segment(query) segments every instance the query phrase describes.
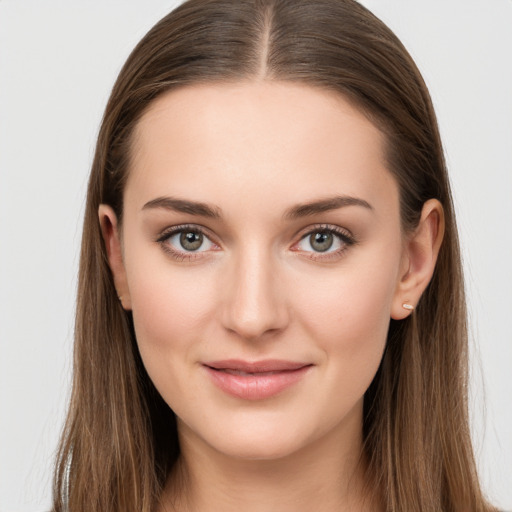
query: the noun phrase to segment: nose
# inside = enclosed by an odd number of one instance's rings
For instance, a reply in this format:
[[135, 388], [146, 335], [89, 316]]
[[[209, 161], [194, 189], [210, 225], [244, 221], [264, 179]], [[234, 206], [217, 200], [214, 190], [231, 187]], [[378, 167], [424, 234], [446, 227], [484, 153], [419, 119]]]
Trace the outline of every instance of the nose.
[[224, 328], [247, 340], [255, 340], [281, 331], [287, 326], [289, 318], [284, 291], [278, 279], [279, 274], [276, 263], [272, 261], [272, 256], [261, 250], [248, 251], [233, 260], [231, 266], [225, 277], [225, 299], [222, 312], [222, 320]]

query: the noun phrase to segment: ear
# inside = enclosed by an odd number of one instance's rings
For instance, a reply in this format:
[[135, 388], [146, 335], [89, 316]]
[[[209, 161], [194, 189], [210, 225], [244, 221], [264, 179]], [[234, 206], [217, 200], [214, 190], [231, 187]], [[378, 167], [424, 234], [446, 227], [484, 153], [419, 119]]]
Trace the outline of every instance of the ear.
[[126, 310], [131, 310], [131, 302], [126, 273], [123, 258], [117, 217], [113, 209], [109, 205], [101, 204], [98, 210], [99, 220], [102, 234], [106, 248], [109, 266], [112, 273], [117, 294], [122, 306]]
[[430, 199], [424, 203], [420, 220], [417, 227], [404, 243], [399, 279], [393, 300], [391, 314], [391, 318], [399, 320], [408, 316], [416, 305], [432, 277], [443, 238], [445, 225], [443, 207], [437, 199]]

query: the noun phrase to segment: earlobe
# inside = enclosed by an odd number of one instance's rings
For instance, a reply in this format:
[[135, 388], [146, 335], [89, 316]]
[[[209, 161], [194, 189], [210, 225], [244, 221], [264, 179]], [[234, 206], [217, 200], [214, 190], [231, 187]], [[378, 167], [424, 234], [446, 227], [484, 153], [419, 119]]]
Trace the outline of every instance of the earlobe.
[[424, 203], [420, 220], [417, 227], [405, 242], [402, 257], [402, 266], [396, 288], [391, 311], [391, 318], [398, 320], [405, 318], [411, 314], [431, 279], [434, 271], [444, 234], [444, 214], [442, 204], [436, 199], [430, 199]]
[[101, 204], [98, 209], [98, 213], [101, 230], [107, 254], [109, 266], [112, 273], [117, 294], [122, 306], [126, 310], [131, 310], [131, 303], [123, 257], [117, 217], [113, 209], [109, 205]]

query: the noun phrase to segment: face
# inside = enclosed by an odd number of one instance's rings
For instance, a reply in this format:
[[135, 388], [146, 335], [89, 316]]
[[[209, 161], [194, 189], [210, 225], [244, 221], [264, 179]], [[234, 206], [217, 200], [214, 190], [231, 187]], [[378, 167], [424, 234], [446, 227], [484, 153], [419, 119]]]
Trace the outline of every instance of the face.
[[383, 134], [339, 95], [302, 85], [265, 82], [230, 85], [199, 85], [173, 91], [155, 101], [136, 127], [132, 164], [124, 195], [124, 211], [121, 232], [123, 260], [115, 282], [121, 283], [124, 307], [132, 310], [138, 346], [151, 380], [178, 417], [179, 436], [230, 456], [257, 459], [281, 458], [324, 440], [352, 439], [361, 432], [363, 396], [379, 367], [404, 265], [397, 184], [385, 165]]

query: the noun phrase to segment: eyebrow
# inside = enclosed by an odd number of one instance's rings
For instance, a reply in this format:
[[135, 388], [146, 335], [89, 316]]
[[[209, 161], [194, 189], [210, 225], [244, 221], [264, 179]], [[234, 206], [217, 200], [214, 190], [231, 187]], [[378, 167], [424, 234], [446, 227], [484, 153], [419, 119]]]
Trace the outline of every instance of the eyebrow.
[[169, 197], [159, 197], [148, 202], [143, 206], [142, 210], [153, 209], [163, 209], [175, 211], [188, 214], [211, 218], [219, 219], [221, 216], [219, 208], [203, 203]]
[[313, 215], [349, 206], [359, 206], [373, 211], [373, 207], [366, 201], [362, 199], [350, 196], [336, 196], [328, 198], [298, 205], [287, 210], [284, 215], [284, 218], [291, 220]]
[[[373, 211], [373, 207], [366, 201], [362, 199], [350, 196], [336, 196], [307, 203], [299, 204], [290, 208], [284, 213], [283, 218], [288, 220], [292, 220], [317, 214], [349, 206], [359, 206]], [[215, 206], [205, 203], [192, 201], [170, 197], [158, 197], [148, 202], [143, 206], [142, 210], [155, 209], [165, 209], [193, 215], [216, 219], [221, 219], [221, 209]]]

